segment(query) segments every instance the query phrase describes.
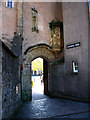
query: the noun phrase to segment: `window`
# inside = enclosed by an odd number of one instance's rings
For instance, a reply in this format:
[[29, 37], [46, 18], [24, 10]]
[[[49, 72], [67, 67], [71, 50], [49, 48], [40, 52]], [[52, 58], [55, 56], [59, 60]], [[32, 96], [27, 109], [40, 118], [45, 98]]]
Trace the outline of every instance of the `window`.
[[37, 14], [38, 12], [34, 9], [36, 8], [32, 8], [32, 32], [38, 32], [38, 28], [37, 19]]
[[10, 8], [14, 7], [14, 1], [10, 0], [7, 0], [6, 3], [6, 7], [9, 8]]

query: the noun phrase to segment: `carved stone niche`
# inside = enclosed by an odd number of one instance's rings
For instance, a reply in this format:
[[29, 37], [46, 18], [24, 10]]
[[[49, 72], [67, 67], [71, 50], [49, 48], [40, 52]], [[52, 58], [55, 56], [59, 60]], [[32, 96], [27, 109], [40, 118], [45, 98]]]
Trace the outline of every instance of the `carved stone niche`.
[[54, 20], [50, 23], [49, 24], [50, 30], [51, 28], [50, 42], [50, 46], [52, 46], [52, 48], [55, 52], [59, 52], [62, 51], [64, 45], [63, 38], [63, 23], [61, 21], [54, 19], [56, 20]]

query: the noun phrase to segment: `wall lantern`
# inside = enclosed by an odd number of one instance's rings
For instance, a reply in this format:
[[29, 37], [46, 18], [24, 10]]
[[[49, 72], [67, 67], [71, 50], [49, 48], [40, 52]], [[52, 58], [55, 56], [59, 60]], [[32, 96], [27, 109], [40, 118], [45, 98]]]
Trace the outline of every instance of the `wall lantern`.
[[53, 20], [50, 24], [49, 22], [49, 26], [51, 30], [50, 42], [50, 46], [52, 46], [52, 48], [54, 51], [59, 52], [61, 51], [64, 45], [63, 38], [63, 23], [61, 21], [54, 19], [56, 20]]

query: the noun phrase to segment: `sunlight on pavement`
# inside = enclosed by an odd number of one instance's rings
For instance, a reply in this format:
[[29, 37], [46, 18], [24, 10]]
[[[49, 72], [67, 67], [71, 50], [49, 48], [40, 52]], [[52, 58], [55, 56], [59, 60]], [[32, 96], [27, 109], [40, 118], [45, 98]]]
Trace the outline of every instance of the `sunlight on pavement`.
[[32, 94], [44, 94], [44, 83], [41, 83], [42, 77], [38, 76], [32, 76], [33, 85], [32, 86]]

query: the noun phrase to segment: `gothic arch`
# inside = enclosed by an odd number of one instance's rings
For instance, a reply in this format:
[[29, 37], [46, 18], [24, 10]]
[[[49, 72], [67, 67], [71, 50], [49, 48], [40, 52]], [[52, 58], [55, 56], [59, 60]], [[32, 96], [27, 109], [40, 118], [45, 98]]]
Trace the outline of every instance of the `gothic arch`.
[[39, 44], [39, 45], [34, 46], [27, 49], [24, 53], [24, 58], [26, 62], [27, 60], [27, 63], [38, 57], [41, 57], [45, 59], [50, 62], [51, 62], [55, 59], [55, 55], [51, 47], [47, 45], [43, 44]]
[[49, 64], [50, 63], [55, 59], [54, 51], [53, 53], [52, 47], [51, 49], [48, 45], [42, 44], [44, 45], [37, 45], [33, 47], [28, 48], [24, 53], [23, 64], [24, 68], [23, 69], [23, 76], [22, 81], [23, 85], [22, 83], [23, 93], [23, 99], [26, 100], [28, 99], [29, 101], [32, 95], [32, 89], [31, 76], [31, 72], [30, 74], [31, 70], [31, 61], [32, 61], [36, 58], [40, 57], [46, 60], [46, 62], [47, 60]]

